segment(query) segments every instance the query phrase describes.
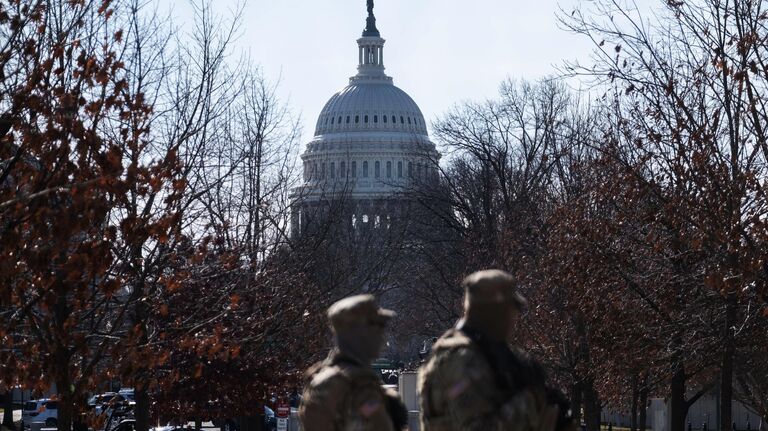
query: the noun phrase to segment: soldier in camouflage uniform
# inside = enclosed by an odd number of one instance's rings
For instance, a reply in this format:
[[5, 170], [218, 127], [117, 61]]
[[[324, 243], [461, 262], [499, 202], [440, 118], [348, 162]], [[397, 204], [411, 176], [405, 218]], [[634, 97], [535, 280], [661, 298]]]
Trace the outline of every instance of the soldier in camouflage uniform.
[[465, 289], [464, 316], [455, 327], [444, 334], [432, 347], [432, 356], [420, 371], [418, 385], [421, 407], [421, 431], [499, 431], [503, 430], [522, 431], [553, 431], [558, 419], [558, 406], [549, 404], [543, 384], [532, 385], [530, 381], [535, 370], [522, 352], [512, 352], [507, 343], [515, 319], [526, 303], [524, 298], [515, 291], [513, 278], [510, 274], [497, 270], [475, 272], [462, 282]]
[[372, 295], [360, 295], [344, 299], [330, 306], [328, 313], [336, 344], [326, 360], [310, 368], [299, 415], [304, 431], [400, 431], [407, 424], [407, 411], [396, 393], [384, 390], [380, 377], [373, 372], [369, 364], [378, 357], [384, 341], [385, 325], [395, 313], [378, 307]]

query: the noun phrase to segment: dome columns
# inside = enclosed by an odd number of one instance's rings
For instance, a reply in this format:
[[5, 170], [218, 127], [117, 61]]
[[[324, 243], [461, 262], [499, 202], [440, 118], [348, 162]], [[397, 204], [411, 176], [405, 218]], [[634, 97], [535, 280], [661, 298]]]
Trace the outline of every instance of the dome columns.
[[363, 37], [358, 39], [359, 53], [358, 77], [385, 77], [384, 57], [383, 53], [385, 40], [379, 37]]
[[359, 67], [368, 66], [378, 66], [383, 68], [383, 47], [385, 40], [380, 38], [363, 38], [358, 40], [359, 48]]

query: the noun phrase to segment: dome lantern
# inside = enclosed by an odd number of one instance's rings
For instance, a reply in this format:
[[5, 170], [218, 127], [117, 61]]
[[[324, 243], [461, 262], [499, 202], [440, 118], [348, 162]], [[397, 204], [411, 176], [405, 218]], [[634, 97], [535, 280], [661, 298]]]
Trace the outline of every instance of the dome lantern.
[[357, 40], [359, 52], [358, 74], [349, 81], [353, 82], [363, 80], [368, 80], [388, 82], [392, 83], [392, 79], [384, 73], [383, 53], [384, 39], [380, 37], [380, 33], [376, 27], [376, 20], [373, 11], [373, 0], [368, 0], [368, 11], [367, 24], [361, 38]]

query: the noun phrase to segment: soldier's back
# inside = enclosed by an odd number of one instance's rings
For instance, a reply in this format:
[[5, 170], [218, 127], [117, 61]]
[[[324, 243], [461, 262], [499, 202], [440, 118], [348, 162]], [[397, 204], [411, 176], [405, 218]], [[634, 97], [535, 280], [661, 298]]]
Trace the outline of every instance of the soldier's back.
[[442, 431], [465, 430], [472, 431], [515, 430], [526, 431], [535, 426], [535, 408], [530, 398], [523, 393], [515, 397], [500, 387], [495, 373], [485, 355], [477, 344], [463, 332], [453, 328], [447, 332], [433, 345], [431, 358], [420, 370], [418, 389], [420, 394], [422, 431]]
[[367, 367], [330, 358], [317, 366], [310, 376], [304, 391], [302, 404], [299, 410], [299, 417], [305, 431], [395, 431], [388, 412], [383, 388], [377, 376]]

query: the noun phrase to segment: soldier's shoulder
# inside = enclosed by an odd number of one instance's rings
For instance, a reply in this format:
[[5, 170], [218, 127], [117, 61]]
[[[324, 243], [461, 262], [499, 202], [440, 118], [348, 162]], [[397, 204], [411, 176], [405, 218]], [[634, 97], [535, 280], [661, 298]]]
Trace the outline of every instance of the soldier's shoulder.
[[324, 365], [317, 368], [311, 376], [308, 383], [307, 388], [312, 396], [330, 396], [337, 395], [345, 391], [348, 387], [350, 383], [350, 375], [344, 371], [343, 367], [336, 365]]
[[421, 374], [426, 378], [428, 375], [441, 374], [452, 376], [459, 376], [467, 372], [476, 373], [482, 366], [483, 357], [474, 342], [459, 330], [450, 330], [443, 335], [432, 347], [432, 356], [428, 362], [423, 366]]
[[455, 329], [451, 329], [445, 333], [436, 341], [432, 347], [433, 354], [436, 356], [455, 351], [471, 351], [475, 350], [474, 342], [465, 334], [461, 331]]

